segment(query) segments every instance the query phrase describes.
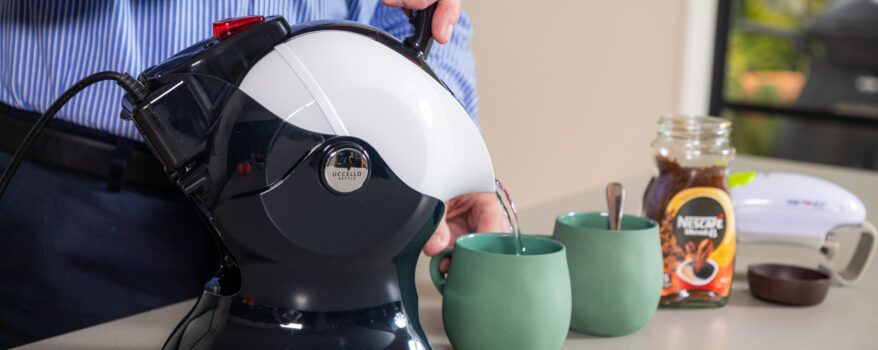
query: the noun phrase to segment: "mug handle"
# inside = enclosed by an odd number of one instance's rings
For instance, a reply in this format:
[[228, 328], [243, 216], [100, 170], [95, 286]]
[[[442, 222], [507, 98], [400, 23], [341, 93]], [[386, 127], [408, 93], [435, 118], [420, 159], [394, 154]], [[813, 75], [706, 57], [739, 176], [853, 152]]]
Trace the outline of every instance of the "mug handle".
[[453, 248], [449, 247], [443, 250], [432, 258], [430, 262], [430, 275], [433, 282], [438, 291], [443, 294], [444, 290], [444, 286], [446, 282], [447, 276], [439, 271], [440, 262], [445, 258], [451, 256]]

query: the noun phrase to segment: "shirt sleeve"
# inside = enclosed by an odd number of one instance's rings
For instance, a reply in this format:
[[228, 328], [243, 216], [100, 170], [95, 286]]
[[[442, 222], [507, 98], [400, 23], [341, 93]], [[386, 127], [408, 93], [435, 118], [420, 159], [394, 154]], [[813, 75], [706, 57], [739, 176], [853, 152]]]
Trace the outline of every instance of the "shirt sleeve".
[[[470, 47], [470, 42], [472, 34], [472, 25], [467, 14], [461, 12], [460, 18], [454, 29], [451, 40], [447, 44], [441, 45], [434, 42], [428, 57], [428, 63], [434, 71], [445, 83], [457, 99], [465, 108], [473, 120], [477, 120], [478, 106], [478, 100], [476, 88], [475, 62]], [[379, 0], [377, 8], [371, 20], [370, 24], [388, 33], [401, 40], [410, 34], [413, 29], [403, 11], [398, 8], [392, 8], [382, 5]]]

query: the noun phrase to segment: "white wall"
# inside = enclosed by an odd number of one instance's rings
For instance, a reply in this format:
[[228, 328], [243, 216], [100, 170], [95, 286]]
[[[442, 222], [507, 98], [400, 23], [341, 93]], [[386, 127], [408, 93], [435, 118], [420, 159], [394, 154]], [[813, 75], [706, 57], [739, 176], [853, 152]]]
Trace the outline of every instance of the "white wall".
[[[493, 159], [497, 175], [510, 191], [520, 209], [638, 174], [653, 167], [649, 145], [655, 134], [655, 123], [660, 115], [676, 111], [680, 100], [679, 89], [686, 9], [686, 0], [661, 0], [598, 1], [586, 0], [529, 1], [520, 0], [493, 1], [463, 0], [463, 7], [470, 15], [474, 24], [473, 50], [476, 57], [480, 100], [480, 124]], [[643, 189], [630, 189], [629, 195], [640, 196]]]

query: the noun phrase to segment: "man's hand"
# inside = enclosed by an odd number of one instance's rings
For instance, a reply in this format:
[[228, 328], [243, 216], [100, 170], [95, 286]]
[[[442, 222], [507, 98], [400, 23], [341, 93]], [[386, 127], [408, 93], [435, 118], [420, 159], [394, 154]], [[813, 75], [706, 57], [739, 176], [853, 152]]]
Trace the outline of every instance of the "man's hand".
[[454, 26], [458, 21], [460, 14], [460, 0], [382, 0], [383, 4], [390, 7], [399, 7], [412, 10], [421, 10], [437, 2], [438, 4], [433, 18], [432, 27], [432, 32], [433, 36], [438, 43], [443, 44], [447, 43], [451, 38]]
[[[459, 196], [452, 199], [446, 203], [446, 212], [444, 217], [430, 239], [423, 248], [424, 253], [429, 256], [436, 255], [445, 248], [453, 245], [455, 239], [466, 234], [478, 232], [511, 232], [511, 228], [507, 217], [494, 193], [474, 193]], [[440, 264], [440, 271], [446, 274], [450, 265], [450, 259], [445, 259]]]

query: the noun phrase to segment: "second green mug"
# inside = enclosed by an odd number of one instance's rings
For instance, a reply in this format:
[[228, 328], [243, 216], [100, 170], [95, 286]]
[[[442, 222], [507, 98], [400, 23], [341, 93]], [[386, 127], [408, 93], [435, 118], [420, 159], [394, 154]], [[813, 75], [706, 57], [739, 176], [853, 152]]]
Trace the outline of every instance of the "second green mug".
[[[443, 295], [443, 320], [448, 337], [456, 350], [536, 350], [559, 349], [566, 338], [570, 323], [571, 311], [571, 290], [564, 245], [547, 237], [523, 235], [523, 244], [527, 250], [527, 255], [514, 255], [514, 237], [510, 234], [480, 233], [463, 236], [456, 239], [453, 249], [447, 249], [432, 258], [430, 269], [433, 282]], [[439, 272], [439, 264], [442, 259], [453, 254], [453, 260], [447, 277]]]
[[662, 287], [663, 266], [658, 225], [650, 219], [634, 216], [623, 216], [620, 231], [608, 230], [608, 219], [606, 214], [592, 212], [563, 214], [557, 218], [553, 238], [566, 245], [573, 297], [573, 310], [571, 328], [577, 332], [605, 336], [619, 336], [632, 333], [646, 325], [657, 309]]

